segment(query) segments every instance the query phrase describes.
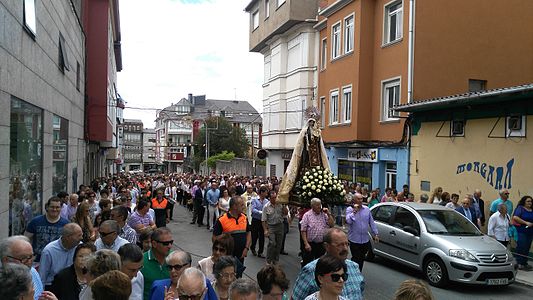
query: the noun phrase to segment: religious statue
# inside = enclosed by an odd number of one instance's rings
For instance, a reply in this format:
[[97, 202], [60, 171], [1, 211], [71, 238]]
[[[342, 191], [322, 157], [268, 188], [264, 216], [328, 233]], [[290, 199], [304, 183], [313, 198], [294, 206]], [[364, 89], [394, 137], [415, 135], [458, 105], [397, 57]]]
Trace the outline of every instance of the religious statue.
[[278, 195], [278, 202], [283, 203], [288, 203], [294, 196], [292, 192], [297, 181], [302, 178], [305, 172], [315, 167], [320, 167], [329, 171], [330, 167], [321, 135], [320, 124], [320, 114], [316, 107], [308, 107], [305, 112], [307, 118], [307, 122], [300, 132], [296, 142], [289, 165], [282, 179]]

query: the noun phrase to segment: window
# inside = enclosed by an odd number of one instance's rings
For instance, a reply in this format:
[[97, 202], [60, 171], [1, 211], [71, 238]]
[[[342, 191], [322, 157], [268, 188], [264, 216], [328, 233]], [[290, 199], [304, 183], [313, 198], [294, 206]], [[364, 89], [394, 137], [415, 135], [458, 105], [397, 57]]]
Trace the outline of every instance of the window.
[[276, 171], [276, 166], [275, 164], [271, 164], [270, 167], [270, 174], [271, 178], [273, 176], [277, 176]]
[[344, 53], [348, 53], [353, 51], [354, 47], [354, 15], [350, 15], [350, 16], [344, 19]]
[[79, 62], [76, 62], [76, 88], [79, 92], [80, 91], [81, 79], [81, 67]]
[[332, 91], [330, 97], [330, 117], [329, 115], [330, 124], [336, 124], [339, 122], [339, 118], [338, 99], [339, 101], [338, 91]]
[[56, 115], [53, 115], [52, 122], [53, 126], [53, 162], [52, 193], [56, 194], [62, 191], [67, 191], [67, 184], [68, 174], [67, 163], [68, 155], [67, 157], [68, 143], [68, 129], [69, 125], [67, 120]]
[[331, 58], [333, 59], [337, 58], [340, 54], [341, 48], [340, 42], [340, 37], [341, 27], [340, 23], [338, 23], [332, 26], [332, 45]]
[[350, 123], [351, 119], [352, 109], [352, 88], [350, 87], [345, 87], [347, 88], [343, 88], [342, 105], [341, 110], [342, 108], [342, 122], [345, 123]]
[[265, 19], [269, 17], [270, 15], [270, 2], [269, 0], [265, 0]]
[[30, 31], [33, 36], [37, 35], [36, 34], [36, 15], [35, 4], [35, 0], [24, 0], [24, 8], [23, 6], [24, 14], [24, 24], [26, 29]]
[[451, 129], [450, 136], [464, 136], [464, 128], [465, 124], [464, 120], [452, 120], [451, 122], [450, 131]]
[[387, 206], [382, 206], [377, 209], [372, 211], [372, 213], [374, 220], [380, 222], [384, 223], [389, 224], [391, 218], [395, 211], [396, 207], [391, 205], [385, 205]]
[[279, 7], [283, 4], [284, 4], [286, 0], [277, 0], [277, 7]]
[[257, 29], [259, 26], [259, 11], [255, 11], [252, 15], [252, 26], [253, 30]]
[[70, 66], [68, 58], [66, 45], [65, 40], [61, 33], [59, 33], [59, 67], [62, 72], [66, 71], [65, 70], [69, 71], [70, 70]]
[[287, 71], [289, 72], [295, 70], [300, 67], [302, 66], [302, 56], [300, 44], [300, 36], [298, 36], [288, 42], [288, 48], [287, 67]]
[[321, 54], [320, 65], [320, 69], [323, 70], [326, 68], [327, 58], [327, 39], [323, 39], [321, 45]]
[[469, 92], [474, 92], [486, 90], [486, 87], [487, 81], [485, 80], [469, 79]]
[[386, 188], [396, 188], [397, 168], [397, 166], [396, 162], [387, 162], [386, 165], [385, 176], [386, 174]]
[[324, 128], [325, 126], [325, 109], [326, 101], [325, 97], [321, 97], [320, 100], [320, 105], [321, 123], [321, 128]]
[[399, 105], [400, 101], [400, 79], [394, 79], [396, 80], [387, 81], [382, 83], [383, 88], [382, 89], [382, 121], [396, 120], [399, 115], [399, 113], [391, 111], [391, 110], [395, 105]]
[[384, 44], [393, 42], [402, 38], [403, 13], [402, 1], [395, 1], [385, 6], [384, 25]]

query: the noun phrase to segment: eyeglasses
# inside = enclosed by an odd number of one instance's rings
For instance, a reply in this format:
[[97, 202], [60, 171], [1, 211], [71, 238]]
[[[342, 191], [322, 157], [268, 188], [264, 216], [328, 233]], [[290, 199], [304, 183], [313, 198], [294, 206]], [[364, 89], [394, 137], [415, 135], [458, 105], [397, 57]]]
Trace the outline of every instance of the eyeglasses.
[[204, 290], [200, 293], [202, 294], [192, 295], [182, 294], [181, 291], [178, 291], [178, 300], [198, 300], [202, 299], [207, 289], [205, 287]]
[[100, 236], [103, 237], [105, 237], [111, 234], [116, 233], [115, 231], [110, 231], [112, 232], [103, 233], [105, 232], [100, 232]]
[[15, 257], [13, 256], [7, 255], [8, 258], [15, 260], [23, 264], [24, 264], [31, 261], [35, 258], [35, 255], [33, 253], [32, 255], [20, 258]]
[[168, 265], [167, 266], [168, 270], [171, 271], [172, 269], [176, 269], [174, 270], [178, 271], [184, 267], [190, 264], [188, 263], [184, 263], [186, 264]]
[[333, 282], [339, 282], [339, 281], [342, 277], [343, 282], [347, 282], [346, 281], [348, 278], [348, 274], [346, 273], [341, 274], [333, 273], [324, 274], [324, 276], [325, 276], [329, 275], [331, 278]]
[[167, 241], [163, 241], [153, 240], [156, 241], [158, 243], [163, 244], [161, 245], [167, 246], [172, 245], [174, 241], [173, 240]]

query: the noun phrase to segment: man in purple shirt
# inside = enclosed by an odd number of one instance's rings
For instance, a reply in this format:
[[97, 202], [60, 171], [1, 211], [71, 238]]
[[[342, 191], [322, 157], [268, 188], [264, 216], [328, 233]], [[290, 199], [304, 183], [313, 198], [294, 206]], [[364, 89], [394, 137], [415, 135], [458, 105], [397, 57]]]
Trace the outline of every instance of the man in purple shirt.
[[363, 267], [364, 259], [370, 247], [370, 239], [368, 234], [369, 228], [375, 242], [379, 242], [378, 231], [370, 211], [367, 207], [362, 205], [363, 196], [357, 192], [353, 198], [354, 204], [346, 209], [346, 222], [349, 226], [348, 235], [348, 239], [350, 243], [350, 250], [352, 254], [352, 260], [358, 264], [361, 272]]

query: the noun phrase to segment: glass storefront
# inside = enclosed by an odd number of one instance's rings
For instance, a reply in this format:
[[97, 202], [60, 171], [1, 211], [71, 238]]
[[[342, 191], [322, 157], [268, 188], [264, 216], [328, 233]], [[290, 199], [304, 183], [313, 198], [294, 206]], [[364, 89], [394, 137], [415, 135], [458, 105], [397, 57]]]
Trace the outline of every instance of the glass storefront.
[[359, 183], [363, 186], [370, 188], [372, 188], [372, 163], [368, 162], [362, 162], [343, 160], [338, 160], [338, 175], [339, 179], [347, 181], [351, 183]]
[[12, 97], [11, 104], [10, 137], [10, 179], [9, 202], [9, 235], [16, 235], [23, 234], [26, 226], [34, 216], [42, 213], [42, 172], [43, 130], [42, 120], [43, 110], [14, 97]]
[[57, 195], [60, 191], [67, 192], [67, 180], [68, 174], [67, 170], [68, 148], [68, 120], [53, 114], [53, 177], [52, 181], [53, 189], [53, 195]]

